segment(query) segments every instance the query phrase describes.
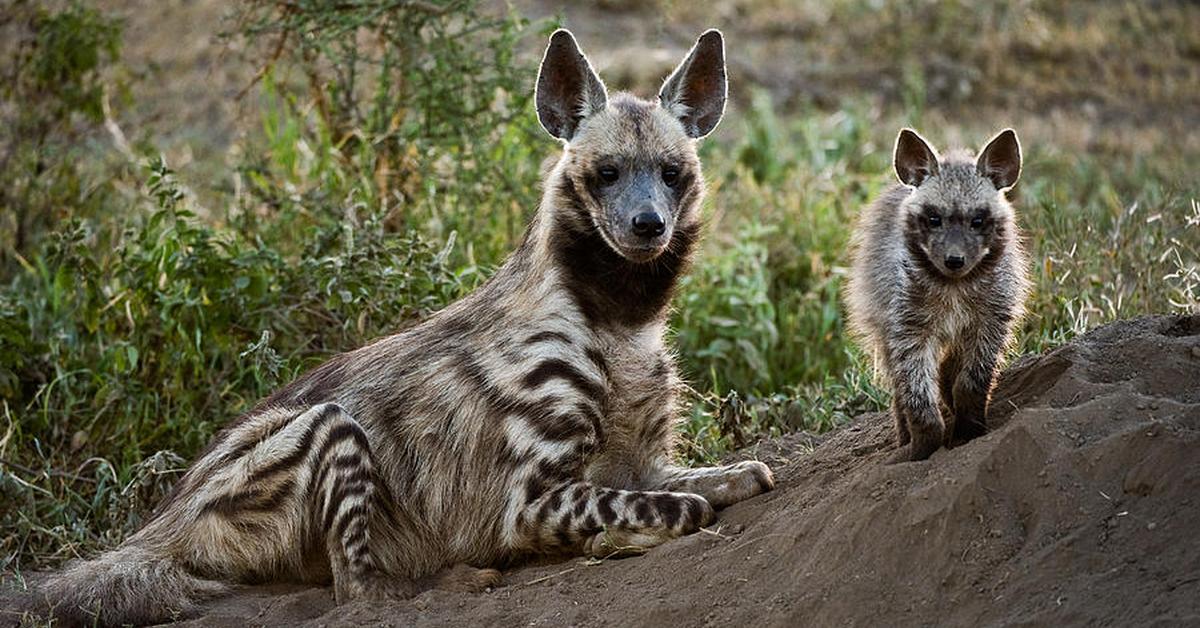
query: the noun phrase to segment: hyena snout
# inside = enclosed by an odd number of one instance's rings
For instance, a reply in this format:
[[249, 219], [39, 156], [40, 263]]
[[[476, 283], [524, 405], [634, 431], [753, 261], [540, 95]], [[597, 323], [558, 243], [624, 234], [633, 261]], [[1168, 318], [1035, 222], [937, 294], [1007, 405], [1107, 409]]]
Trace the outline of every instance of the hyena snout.
[[963, 255], [951, 254], [946, 256], [944, 262], [947, 268], [954, 270], [958, 270], [963, 268], [965, 264], [965, 258]]
[[664, 252], [670, 243], [675, 224], [669, 208], [663, 204], [650, 202], [627, 204], [625, 209], [612, 210], [609, 231], [617, 252], [628, 260], [639, 263], [649, 262]]
[[641, 238], [648, 239], [656, 238], [663, 235], [666, 230], [666, 222], [662, 214], [650, 207], [645, 207], [634, 215], [631, 222], [633, 234]]

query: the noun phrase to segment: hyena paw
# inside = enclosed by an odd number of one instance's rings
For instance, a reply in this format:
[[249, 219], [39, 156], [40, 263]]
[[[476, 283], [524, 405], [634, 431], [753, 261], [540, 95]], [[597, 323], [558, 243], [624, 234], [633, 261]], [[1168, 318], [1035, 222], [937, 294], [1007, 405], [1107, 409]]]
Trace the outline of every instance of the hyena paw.
[[728, 472], [725, 480], [709, 499], [714, 507], [721, 508], [753, 497], [773, 489], [775, 484], [773, 473], [765, 463], [759, 461], [751, 460], [731, 465], [727, 468]]
[[335, 582], [335, 599], [337, 604], [343, 604], [352, 601], [364, 600], [371, 601], [397, 601], [409, 599], [419, 593], [420, 587], [410, 579], [378, 572], [358, 576], [343, 582]]
[[957, 444], [963, 444], [986, 434], [987, 432], [986, 421], [980, 418], [964, 416], [959, 416], [954, 421], [954, 425], [952, 433], [952, 441]]
[[473, 593], [479, 593], [498, 586], [504, 581], [501, 572], [495, 569], [472, 567], [466, 564], [458, 564], [447, 568], [437, 574], [433, 578], [432, 587], [443, 590]]
[[688, 494], [684, 498], [685, 503], [684, 516], [680, 524], [682, 534], [686, 534], [694, 532], [712, 523], [716, 518], [714, 506], [704, 496]]
[[941, 446], [940, 439], [936, 441], [924, 439], [915, 439], [895, 452], [889, 460], [891, 464], [926, 460]]
[[609, 529], [595, 534], [585, 540], [583, 544], [583, 552], [585, 556], [600, 558], [619, 558], [640, 555], [650, 548], [661, 544], [673, 538], [677, 535], [665, 529], [640, 531], [634, 531], [615, 529]]

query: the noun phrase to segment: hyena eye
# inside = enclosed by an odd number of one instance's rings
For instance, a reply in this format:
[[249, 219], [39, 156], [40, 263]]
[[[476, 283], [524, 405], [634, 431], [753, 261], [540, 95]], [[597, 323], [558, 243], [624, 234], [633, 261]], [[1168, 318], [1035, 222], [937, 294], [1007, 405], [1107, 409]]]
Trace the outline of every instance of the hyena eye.
[[668, 166], [663, 169], [662, 174], [662, 178], [665, 184], [669, 187], [674, 187], [678, 181], [679, 176], [679, 172], [678, 168]]
[[983, 217], [979, 216], [972, 217], [971, 224], [972, 229], [979, 229], [983, 227], [984, 221]]
[[619, 171], [614, 166], [604, 166], [598, 169], [598, 173], [602, 181], [609, 184], [614, 183], [619, 179]]
[[940, 215], [933, 214], [925, 216], [925, 219], [928, 225], [935, 228], [942, 226], [942, 220]]

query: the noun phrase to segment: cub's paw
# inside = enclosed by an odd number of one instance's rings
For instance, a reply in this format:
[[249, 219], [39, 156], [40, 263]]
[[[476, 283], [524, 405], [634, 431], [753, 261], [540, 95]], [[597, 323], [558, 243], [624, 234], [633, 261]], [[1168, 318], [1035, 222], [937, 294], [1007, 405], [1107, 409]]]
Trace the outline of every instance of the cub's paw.
[[892, 464], [921, 461], [928, 459], [941, 446], [940, 442], [914, 439], [909, 445], [902, 447], [898, 450], [889, 458], [888, 463]]
[[951, 442], [956, 445], [961, 445], [986, 434], [988, 430], [984, 419], [970, 416], [960, 416], [954, 419]]

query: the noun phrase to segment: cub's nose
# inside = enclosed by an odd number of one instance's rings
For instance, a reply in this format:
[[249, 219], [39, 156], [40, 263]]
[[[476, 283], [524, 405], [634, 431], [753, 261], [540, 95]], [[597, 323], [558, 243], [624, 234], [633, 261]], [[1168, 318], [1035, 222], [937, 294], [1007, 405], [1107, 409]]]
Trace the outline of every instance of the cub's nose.
[[954, 270], [962, 268], [965, 264], [965, 260], [963, 256], [954, 255], [950, 255], [945, 257], [945, 264], [947, 268]]
[[665, 222], [660, 214], [655, 211], [644, 211], [635, 215], [632, 220], [632, 225], [634, 234], [641, 237], [649, 238], [656, 237], [663, 234], [665, 230]]

